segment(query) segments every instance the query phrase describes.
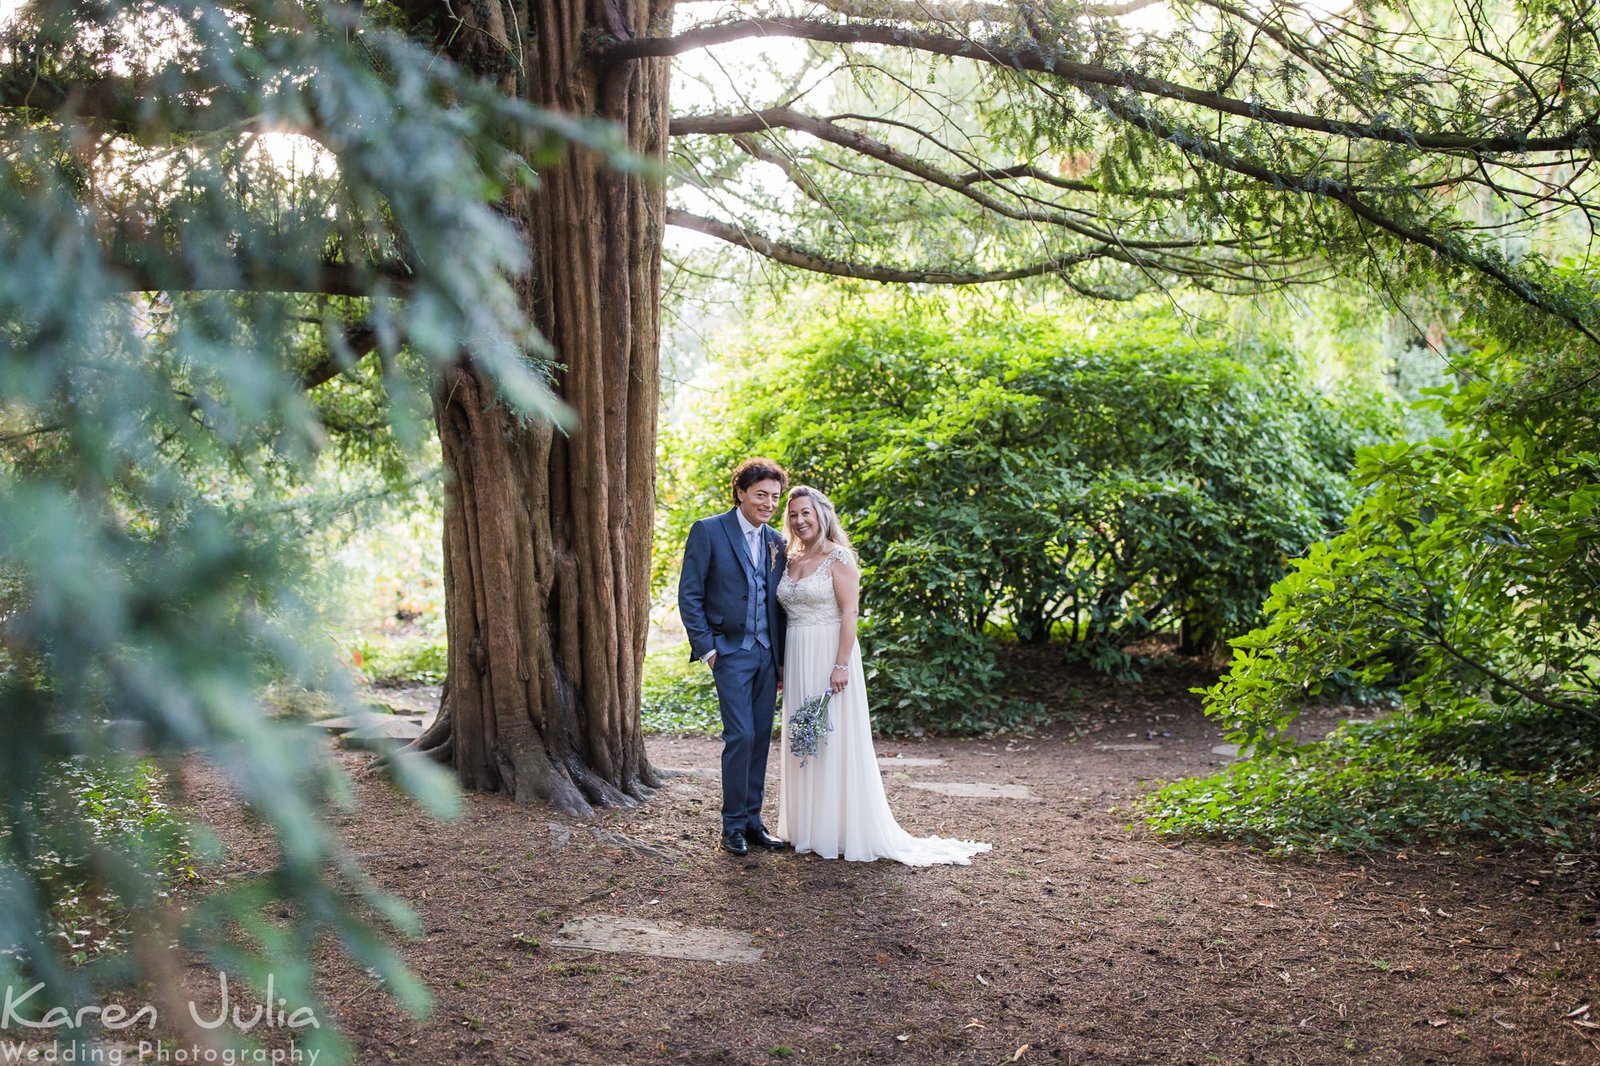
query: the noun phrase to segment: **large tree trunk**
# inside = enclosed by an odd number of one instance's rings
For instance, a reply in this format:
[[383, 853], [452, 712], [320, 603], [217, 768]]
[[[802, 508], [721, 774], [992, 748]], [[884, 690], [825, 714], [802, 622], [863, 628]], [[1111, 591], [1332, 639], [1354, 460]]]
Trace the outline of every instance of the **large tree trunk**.
[[[639, 713], [641, 669], [647, 634], [658, 390], [659, 270], [665, 207], [661, 187], [608, 169], [586, 153], [568, 151], [558, 164], [541, 171], [539, 189], [515, 195], [505, 208], [526, 233], [535, 267], [524, 289], [530, 315], [556, 350], [555, 389], [578, 418], [568, 433], [520, 419], [501, 402], [487, 376], [465, 359], [439, 381], [434, 406], [447, 477], [444, 544], [449, 663], [439, 720], [418, 745], [453, 763], [462, 786], [544, 801], [573, 812], [632, 803], [658, 784], [644, 751]], [[490, 0], [457, 11], [465, 21], [451, 32], [455, 57], [540, 106], [579, 115], [599, 115], [623, 125], [636, 152], [663, 160], [667, 126], [667, 60], [599, 67], [584, 48], [595, 34], [622, 38], [669, 14], [670, 0], [573, 0], [509, 6]]]

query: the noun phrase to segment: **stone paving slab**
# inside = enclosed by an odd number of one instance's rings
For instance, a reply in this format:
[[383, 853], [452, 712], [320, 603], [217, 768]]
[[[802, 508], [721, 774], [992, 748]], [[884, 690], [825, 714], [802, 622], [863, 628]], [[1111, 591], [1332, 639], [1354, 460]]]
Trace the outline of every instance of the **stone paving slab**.
[[309, 724], [336, 734], [347, 732], [369, 726], [381, 727], [396, 721], [421, 723], [426, 716], [415, 714], [392, 714], [378, 709], [364, 714], [343, 715], [311, 720]]
[[706, 778], [720, 777], [720, 769], [716, 768], [690, 767], [664, 767], [658, 767], [663, 773], [685, 775]]
[[615, 953], [633, 953], [701, 961], [754, 963], [762, 961], [763, 951], [752, 944], [750, 935], [727, 930], [687, 926], [670, 922], [654, 922], [618, 916], [593, 916], [567, 921], [557, 932], [551, 943], [552, 947], [581, 951], [599, 951]]
[[910, 787], [956, 797], [965, 798], [1032, 800], [1037, 799], [1027, 785], [977, 783], [938, 782], [909, 782]]
[[424, 728], [421, 719], [395, 716], [377, 716], [360, 722], [355, 728], [339, 734], [338, 739], [344, 746], [377, 749], [406, 744], [420, 736]]

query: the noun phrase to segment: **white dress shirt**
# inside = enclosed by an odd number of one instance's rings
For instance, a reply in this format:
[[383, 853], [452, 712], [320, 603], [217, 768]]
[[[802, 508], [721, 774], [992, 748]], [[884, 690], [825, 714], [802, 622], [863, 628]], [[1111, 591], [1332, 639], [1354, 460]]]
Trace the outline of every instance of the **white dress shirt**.
[[762, 526], [754, 525], [748, 521], [741, 510], [736, 510], [736, 516], [743, 532], [748, 551], [752, 562], [759, 572], [762, 568], [762, 560], [760, 554], [760, 549], [762, 537]]

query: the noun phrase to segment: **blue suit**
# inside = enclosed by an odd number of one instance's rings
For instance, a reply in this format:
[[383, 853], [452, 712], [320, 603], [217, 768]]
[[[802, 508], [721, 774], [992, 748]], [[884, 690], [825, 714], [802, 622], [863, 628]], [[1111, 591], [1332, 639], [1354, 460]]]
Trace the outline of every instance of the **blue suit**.
[[785, 565], [784, 540], [771, 526], [761, 525], [759, 558], [753, 561], [735, 508], [695, 523], [688, 534], [678, 591], [679, 614], [689, 637], [692, 659], [700, 659], [714, 649], [717, 655], [713, 670], [723, 725], [722, 785], [723, 793], [722, 819], [724, 831], [761, 828], [761, 808], [776, 700], [777, 674], [783, 663], [785, 617], [775, 593]]

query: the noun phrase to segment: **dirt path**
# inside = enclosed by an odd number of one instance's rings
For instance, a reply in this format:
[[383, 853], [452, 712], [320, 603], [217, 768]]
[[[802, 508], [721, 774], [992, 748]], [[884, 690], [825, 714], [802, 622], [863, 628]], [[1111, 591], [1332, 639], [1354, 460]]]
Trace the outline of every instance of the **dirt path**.
[[[379, 881], [418, 910], [426, 933], [404, 950], [437, 999], [434, 1016], [418, 1023], [377, 993], [342, 993], [331, 1015], [355, 1038], [361, 1062], [716, 1063], [824, 1062], [977, 1063], [1022, 1062], [1119, 1063], [1600, 1063], [1600, 1032], [1575, 1023], [1600, 1021], [1600, 939], [1595, 870], [1534, 855], [1486, 858], [1464, 851], [1308, 863], [1273, 861], [1234, 846], [1166, 843], [1130, 826], [1129, 805], [1153, 781], [1214, 767], [1220, 738], [1179, 679], [1080, 697], [1080, 726], [1092, 732], [984, 742], [880, 743], [890, 801], [909, 830], [984, 839], [995, 846], [971, 866], [915, 870], [883, 863], [853, 864], [785, 853], [738, 860], [717, 851], [717, 742], [658, 737], [649, 746], [657, 765], [688, 769], [647, 806], [586, 825], [495, 797], [471, 796], [458, 823], [426, 825], [378, 779], [360, 777], [361, 808], [342, 822]], [[564, 922], [616, 918], [744, 936], [760, 961], [721, 963], [557, 947]], [[266, 853], [229, 809], [224, 784], [200, 774], [190, 794], [222, 826], [239, 869], [260, 865]], [[917, 785], [1003, 785], [1030, 798], [959, 798]], [[322, 965], [341, 989], [360, 989], [367, 981], [330, 952]]]

